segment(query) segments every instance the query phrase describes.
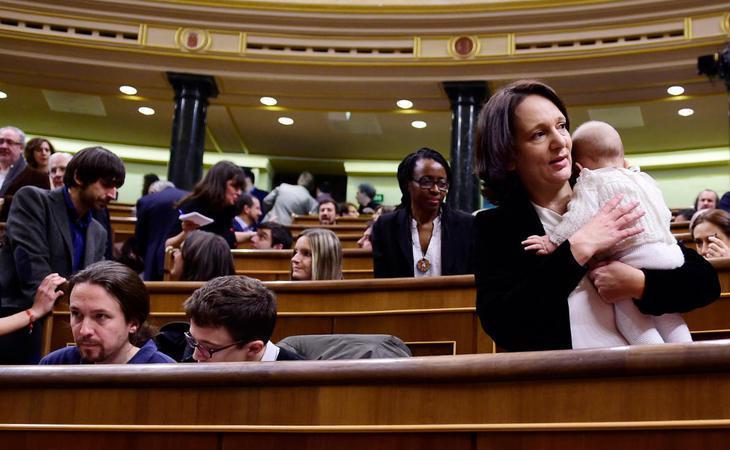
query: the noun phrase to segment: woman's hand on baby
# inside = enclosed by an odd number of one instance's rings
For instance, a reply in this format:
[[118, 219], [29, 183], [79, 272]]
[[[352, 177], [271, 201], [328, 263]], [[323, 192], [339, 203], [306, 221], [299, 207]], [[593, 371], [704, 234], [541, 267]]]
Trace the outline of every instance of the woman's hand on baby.
[[551, 254], [557, 247], [549, 240], [548, 236], [531, 235], [525, 240], [521, 242], [523, 246], [525, 251], [535, 251], [539, 255], [544, 255]]
[[596, 215], [573, 235], [569, 239], [574, 257], [578, 263], [585, 264], [595, 255], [609, 249], [622, 240], [642, 232], [643, 228], [635, 224], [645, 213], [638, 209], [639, 202], [632, 202], [625, 205], [618, 205], [624, 196], [619, 194], [606, 203]]
[[645, 276], [643, 271], [618, 261], [601, 262], [590, 270], [588, 274], [589, 278], [604, 301], [608, 303], [614, 303], [630, 299], [640, 299], [643, 295], [645, 283]]

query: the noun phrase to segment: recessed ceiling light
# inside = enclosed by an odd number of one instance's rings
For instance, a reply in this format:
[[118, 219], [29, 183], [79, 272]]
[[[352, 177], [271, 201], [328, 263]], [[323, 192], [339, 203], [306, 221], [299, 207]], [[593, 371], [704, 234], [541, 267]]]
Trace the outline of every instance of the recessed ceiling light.
[[138, 107], [138, 112], [144, 115], [148, 116], [153, 115], [155, 114], [155, 110], [153, 108], [144, 106], [139, 108]]
[[396, 104], [399, 108], [404, 109], [409, 109], [413, 107], [413, 102], [409, 100], [405, 99], [401, 99], [396, 102]]
[[272, 97], [267, 97], [265, 96], [260, 98], [260, 103], [267, 106], [273, 106], [277, 104], [278, 103], [277, 99], [276, 99]]
[[119, 87], [120, 92], [121, 92], [126, 95], [136, 95], [138, 91], [135, 87], [126, 85], [124, 85]]
[[672, 86], [667, 89], [667, 93], [674, 96], [682, 95], [685, 91], [685, 90], [682, 86], [678, 86], [674, 85], [676, 86]]
[[680, 116], [686, 117], [690, 116], [694, 114], [694, 110], [690, 108], [683, 108], [677, 111]]
[[427, 127], [427, 123], [424, 121], [417, 120], [412, 122], [411, 121], [411, 126], [418, 129], [426, 128]]
[[283, 125], [289, 126], [294, 124], [294, 120], [292, 118], [286, 117], [279, 117], [278, 120], [279, 123]]
[[4, 99], [8, 97], [7, 93], [6, 93], [2, 91], [0, 91], [0, 99]]

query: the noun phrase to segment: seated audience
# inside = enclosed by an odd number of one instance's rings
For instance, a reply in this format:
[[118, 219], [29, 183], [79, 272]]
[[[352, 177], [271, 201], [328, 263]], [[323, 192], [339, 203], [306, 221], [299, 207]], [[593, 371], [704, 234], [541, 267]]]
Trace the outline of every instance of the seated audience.
[[702, 211], [694, 220], [691, 225], [690, 231], [697, 246], [697, 250], [703, 257], [707, 258], [730, 257], [730, 213], [719, 209]]
[[297, 354], [278, 347], [270, 341], [275, 325], [277, 313], [275, 295], [259, 281], [244, 276], [227, 276], [213, 279], [197, 290], [184, 302], [184, 309], [190, 321], [190, 329], [186, 336], [189, 346], [194, 349], [192, 357], [196, 362], [223, 362], [299, 360], [304, 359]]
[[406, 156], [398, 167], [397, 178], [402, 195], [401, 204], [394, 212], [381, 215], [374, 224], [371, 237], [373, 252], [374, 274], [376, 278], [438, 276], [473, 273], [472, 236], [473, 215], [451, 209], [445, 202], [449, 187], [451, 172], [447, 161], [439, 152], [425, 147]]
[[91, 265], [71, 277], [68, 284], [69, 296], [70, 323], [75, 345], [57, 350], [44, 357], [39, 364], [135, 364], [176, 362], [171, 358], [158, 352], [148, 327], [145, 322], [149, 314], [149, 295], [144, 284], [136, 273], [124, 265], [109, 261], [103, 261]]
[[23, 155], [26, 162], [25, 168], [7, 186], [3, 186], [5, 191], [4, 196], [4, 200], [0, 214], [0, 221], [6, 222], [14, 194], [21, 188], [25, 186], [35, 186], [44, 189], [50, 189], [50, 181], [48, 173], [49, 158], [54, 151], [54, 148], [48, 140], [43, 138], [34, 138], [27, 142]]
[[718, 194], [714, 191], [709, 189], [705, 189], [699, 193], [695, 201], [694, 206], [695, 211], [698, 211], [706, 209], [713, 209], [717, 208], [720, 200]]
[[175, 206], [188, 192], [177, 188], [172, 182], [160, 180], [153, 183], [148, 190], [149, 194], [139, 199], [136, 205], [136, 215], [137, 219], [135, 227], [136, 253], [141, 256], [144, 264], [143, 280], [148, 281], [162, 281], [164, 274], [165, 242], [170, 234], [179, 226], [179, 212]]
[[236, 208], [237, 213], [232, 224], [236, 234], [236, 239], [238, 243], [249, 242], [254, 235], [262, 213], [261, 207], [258, 198], [244, 193], [239, 198], [236, 203]]
[[26, 327], [31, 331], [36, 320], [39, 320], [51, 311], [56, 300], [65, 293], [57, 288], [67, 281], [55, 272], [44, 278], [36, 292], [32, 306], [28, 309], [14, 314], [10, 316], [0, 318], [0, 335], [4, 335]]
[[166, 242], [165, 246], [179, 247], [190, 232], [199, 228], [222, 236], [228, 243], [231, 248], [235, 248], [237, 242], [235, 233], [232, 227], [232, 221], [236, 214], [235, 205], [244, 184], [244, 175], [242, 170], [234, 164], [228, 161], [220, 161], [209, 170], [201, 181], [196, 184], [192, 192], [181, 200], [177, 205], [181, 214], [197, 212], [213, 220], [213, 222], [201, 227], [189, 220], [177, 224]]
[[64, 175], [68, 164], [72, 157], [72, 154], [61, 152], [54, 152], [49, 159], [49, 173], [51, 189], [56, 189], [64, 186], [63, 185]]
[[356, 194], [356, 199], [359, 205], [358, 212], [360, 214], [373, 214], [380, 204], [376, 202], [375, 203], [374, 199], [376, 192], [375, 188], [370, 184], [366, 183], [363, 183], [358, 186], [358, 190]]
[[285, 227], [277, 223], [271, 222], [263, 222], [258, 226], [256, 235], [251, 238], [252, 248], [262, 250], [273, 249], [290, 249], [293, 242], [293, 238], [290, 231]]
[[304, 215], [317, 212], [318, 204], [311, 194], [314, 188], [314, 178], [310, 172], [302, 172], [298, 177], [297, 185], [293, 185], [286, 183], [282, 183], [270, 192], [264, 199], [264, 204], [269, 211], [263, 221], [277, 222], [283, 225], [291, 225], [293, 221], [292, 214]]
[[342, 266], [342, 253], [341, 244], [335, 233], [330, 230], [317, 228], [303, 230], [295, 244], [294, 255], [291, 260], [291, 278], [298, 281], [313, 280], [336, 280], [343, 279]]
[[171, 280], [184, 281], [207, 281], [219, 276], [234, 275], [235, 271], [233, 259], [230, 248], [221, 236], [208, 232], [197, 230], [190, 233], [182, 244], [180, 249], [176, 249], [173, 254], [174, 262], [171, 272]]
[[330, 198], [326, 198], [319, 202], [319, 223], [322, 225], [334, 225], [338, 214], [336, 202]]
[[684, 209], [680, 210], [674, 218], [673, 222], [686, 222], [690, 221], [693, 217], [695, 213], [694, 209], [688, 208], [690, 209]]

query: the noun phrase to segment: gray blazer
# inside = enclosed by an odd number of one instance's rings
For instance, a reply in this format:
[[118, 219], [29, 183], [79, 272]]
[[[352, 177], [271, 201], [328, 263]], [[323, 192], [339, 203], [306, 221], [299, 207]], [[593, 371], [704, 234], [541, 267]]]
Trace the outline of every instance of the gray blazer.
[[[55, 272], [67, 278], [72, 275], [73, 239], [71, 233], [68, 215], [62, 189], [48, 191], [32, 186], [22, 187], [15, 195], [6, 227], [6, 238], [2, 247], [0, 259], [0, 289], [2, 296], [0, 300], [3, 307], [27, 308], [31, 306], [36, 290], [45, 276]], [[106, 230], [98, 221], [92, 220], [87, 230], [85, 252], [80, 268], [103, 259], [107, 235]]]
[[5, 196], [7, 189], [12, 185], [14, 180], [24, 171], [27, 165], [27, 164], [23, 156], [21, 154], [15, 164], [13, 164], [6, 176], [0, 188], [0, 197]]

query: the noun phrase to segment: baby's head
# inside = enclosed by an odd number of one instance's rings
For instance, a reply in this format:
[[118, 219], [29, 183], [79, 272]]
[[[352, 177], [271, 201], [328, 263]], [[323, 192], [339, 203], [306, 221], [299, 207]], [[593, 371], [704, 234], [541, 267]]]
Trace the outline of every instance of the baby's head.
[[572, 149], [573, 160], [581, 166], [592, 170], [607, 167], [624, 168], [624, 151], [622, 142], [618, 133], [612, 126], [607, 123], [599, 121], [590, 121], [583, 124], [576, 129], [572, 136], [573, 144]]

